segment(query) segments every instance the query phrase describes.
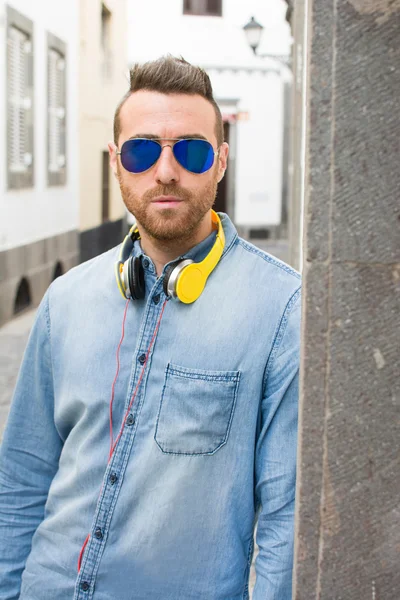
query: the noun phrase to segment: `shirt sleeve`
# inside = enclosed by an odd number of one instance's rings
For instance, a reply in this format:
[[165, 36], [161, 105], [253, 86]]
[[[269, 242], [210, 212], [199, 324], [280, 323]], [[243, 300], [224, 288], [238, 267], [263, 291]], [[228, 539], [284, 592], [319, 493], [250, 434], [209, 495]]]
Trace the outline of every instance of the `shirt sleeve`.
[[288, 302], [279, 326], [266, 370], [255, 461], [255, 493], [259, 514], [256, 539], [259, 551], [255, 564], [256, 581], [252, 600], [292, 600], [292, 577], [293, 561], [297, 434], [298, 410], [298, 386], [300, 331], [300, 313], [301, 309], [300, 290], [299, 288]]
[[0, 451], [0, 600], [16, 600], [19, 596], [21, 584], [21, 576], [31, 549], [32, 537], [44, 516], [44, 509], [50, 484], [57, 470], [62, 443], [54, 423], [54, 395], [50, 337], [49, 290], [39, 306], [21, 366]]

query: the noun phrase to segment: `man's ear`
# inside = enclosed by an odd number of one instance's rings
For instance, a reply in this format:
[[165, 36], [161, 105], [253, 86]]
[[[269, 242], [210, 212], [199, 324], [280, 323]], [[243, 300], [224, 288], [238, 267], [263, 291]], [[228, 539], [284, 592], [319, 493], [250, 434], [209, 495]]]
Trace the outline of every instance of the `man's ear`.
[[109, 152], [110, 160], [109, 159], [110, 166], [117, 180], [118, 180], [118, 172], [117, 168], [118, 162], [117, 147], [114, 142], [110, 141], [109, 143], [108, 141], [108, 148]]
[[227, 163], [229, 151], [229, 146], [225, 141], [220, 147], [218, 157], [218, 183], [221, 181], [225, 173], [227, 167]]

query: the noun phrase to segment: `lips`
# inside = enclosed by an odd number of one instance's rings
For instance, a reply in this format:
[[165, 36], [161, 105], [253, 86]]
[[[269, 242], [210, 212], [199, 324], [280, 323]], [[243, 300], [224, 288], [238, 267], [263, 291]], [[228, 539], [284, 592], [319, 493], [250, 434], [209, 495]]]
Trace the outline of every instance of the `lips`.
[[160, 210], [173, 209], [177, 209], [180, 205], [182, 203], [182, 199], [174, 196], [158, 196], [151, 201], [152, 204]]
[[152, 200], [152, 203], [178, 203], [182, 201], [180, 198], [172, 196], [158, 196]]

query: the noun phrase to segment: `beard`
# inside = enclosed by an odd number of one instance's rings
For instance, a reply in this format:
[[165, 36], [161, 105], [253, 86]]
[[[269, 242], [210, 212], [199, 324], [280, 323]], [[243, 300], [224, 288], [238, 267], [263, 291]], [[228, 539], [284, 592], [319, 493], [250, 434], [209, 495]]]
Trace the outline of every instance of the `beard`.
[[[212, 207], [215, 201], [218, 183], [216, 170], [214, 170], [212, 180], [207, 182], [201, 190], [194, 192], [175, 184], [161, 185], [147, 191], [141, 196], [135, 193], [133, 185], [128, 186], [123, 180], [122, 174], [118, 171], [118, 177], [122, 198], [127, 208], [134, 216], [137, 222], [149, 236], [156, 240], [164, 242], [175, 241], [186, 241], [194, 237], [195, 233], [204, 217]], [[172, 195], [182, 200], [178, 209], [174, 208], [158, 210], [156, 206], [152, 205], [152, 199], [162, 195]]]

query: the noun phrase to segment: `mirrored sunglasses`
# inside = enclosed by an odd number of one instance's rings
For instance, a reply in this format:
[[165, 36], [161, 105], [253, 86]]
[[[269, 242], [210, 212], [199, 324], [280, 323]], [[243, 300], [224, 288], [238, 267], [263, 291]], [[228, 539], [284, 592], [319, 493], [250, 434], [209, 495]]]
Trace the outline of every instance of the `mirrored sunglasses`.
[[[189, 172], [199, 174], [206, 172], [211, 168], [214, 162], [214, 157], [217, 152], [208, 141], [200, 139], [187, 139], [169, 140], [167, 141], [174, 141], [172, 145], [168, 144], [172, 149], [175, 158], [179, 164]], [[144, 138], [136, 138], [125, 141], [122, 146], [120, 151], [116, 151], [121, 157], [121, 163], [126, 170], [132, 173], [141, 173], [151, 168], [160, 157], [163, 147], [160, 142], [161, 140], [156, 140]]]

